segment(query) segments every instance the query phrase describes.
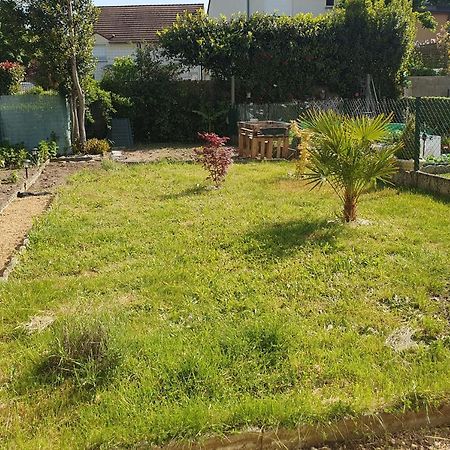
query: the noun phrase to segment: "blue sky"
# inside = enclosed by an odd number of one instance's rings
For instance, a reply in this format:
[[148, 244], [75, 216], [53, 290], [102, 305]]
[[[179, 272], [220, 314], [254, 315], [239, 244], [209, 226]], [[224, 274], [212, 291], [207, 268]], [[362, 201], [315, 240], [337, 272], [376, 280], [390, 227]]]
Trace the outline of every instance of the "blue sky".
[[188, 3], [203, 3], [207, 6], [208, 0], [94, 0], [95, 4], [99, 6], [104, 6], [127, 5], [132, 5], [155, 4], [172, 4], [177, 3], [175, 4]]

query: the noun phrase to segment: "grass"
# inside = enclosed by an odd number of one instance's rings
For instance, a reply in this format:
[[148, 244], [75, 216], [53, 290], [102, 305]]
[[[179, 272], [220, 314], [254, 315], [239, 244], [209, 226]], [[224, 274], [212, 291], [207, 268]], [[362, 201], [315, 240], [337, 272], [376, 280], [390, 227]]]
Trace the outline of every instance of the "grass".
[[[30, 248], [9, 283], [0, 286], [0, 440], [7, 448], [111, 448], [163, 443], [173, 439], [192, 439], [254, 427], [294, 426], [299, 423], [316, 423], [378, 411], [411, 409], [447, 400], [450, 392], [450, 315], [449, 296], [450, 204], [423, 194], [387, 189], [367, 193], [360, 206], [360, 214], [369, 224], [352, 228], [335, 220], [341, 205], [328, 189], [313, 192], [287, 174], [294, 168], [288, 163], [234, 165], [223, 190], [203, 189], [204, 172], [198, 166], [164, 163], [146, 166], [119, 167], [113, 165], [77, 174], [62, 192], [53, 208], [33, 229]], [[415, 347], [399, 353], [385, 344], [388, 336], [408, 326], [414, 332]], [[38, 316], [53, 317], [57, 321], [44, 331], [29, 333], [22, 326]], [[82, 326], [87, 317], [107, 319], [100, 331]], [[43, 376], [48, 361], [61, 376]], [[87, 374], [88, 382], [74, 378], [74, 374]], [[103, 329], [112, 334], [109, 341]]]

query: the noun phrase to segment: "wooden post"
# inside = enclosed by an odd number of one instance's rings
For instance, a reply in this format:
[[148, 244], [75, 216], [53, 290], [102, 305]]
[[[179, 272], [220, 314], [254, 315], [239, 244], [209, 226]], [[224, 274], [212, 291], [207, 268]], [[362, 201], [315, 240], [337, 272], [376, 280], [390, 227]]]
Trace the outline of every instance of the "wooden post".
[[266, 155], [267, 159], [273, 159], [273, 141], [274, 141], [272, 137], [269, 137], [267, 143], [268, 143], [267, 147], [267, 151]]
[[235, 76], [232, 76], [231, 81], [231, 104], [234, 108], [236, 101], [236, 83]]
[[286, 136], [283, 141], [283, 145], [282, 156], [283, 158], [287, 158], [289, 150], [289, 138], [290, 137]]
[[238, 128], [238, 140], [239, 156], [243, 157], [242, 156], [244, 155], [245, 147], [245, 139], [244, 132], [242, 129], [242, 125], [243, 124], [239, 123]]
[[254, 134], [253, 137], [251, 139], [251, 158], [256, 159], [258, 150], [258, 140], [256, 136]]

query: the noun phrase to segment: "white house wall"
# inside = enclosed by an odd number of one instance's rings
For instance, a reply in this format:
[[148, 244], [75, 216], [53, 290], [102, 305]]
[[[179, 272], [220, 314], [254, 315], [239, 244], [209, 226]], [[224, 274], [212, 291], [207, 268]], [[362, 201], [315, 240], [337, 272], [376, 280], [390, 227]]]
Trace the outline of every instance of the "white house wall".
[[210, 0], [209, 9], [209, 15], [213, 17], [218, 17], [222, 15], [229, 17], [237, 12], [241, 12], [246, 13], [247, 9], [247, 4], [246, 0]]
[[[137, 49], [137, 44], [129, 43], [111, 43], [106, 39], [99, 35], [95, 35], [95, 44], [93, 52], [94, 57], [97, 59], [97, 64], [95, 74], [95, 79], [99, 80], [102, 78], [105, 68], [112, 65], [117, 57], [122, 57], [133, 56]], [[193, 80], [201, 80], [201, 72], [200, 68], [194, 68], [180, 75], [182, 79]]]
[[[326, 0], [249, 0], [250, 13], [260, 12], [293, 15], [300, 13], [310, 13], [317, 15], [324, 13], [330, 9], [326, 7]], [[218, 17], [221, 15], [228, 17], [238, 12], [247, 13], [247, 0], [210, 0], [209, 13], [211, 17]]]

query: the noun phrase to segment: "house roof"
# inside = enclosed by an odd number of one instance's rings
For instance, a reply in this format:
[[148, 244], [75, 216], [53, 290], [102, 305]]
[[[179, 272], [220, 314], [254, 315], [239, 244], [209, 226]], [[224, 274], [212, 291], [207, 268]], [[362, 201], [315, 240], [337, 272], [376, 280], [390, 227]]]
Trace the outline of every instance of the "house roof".
[[450, 13], [450, 6], [440, 5], [442, 6], [428, 6], [428, 10], [433, 13]]
[[174, 4], [170, 5], [146, 5], [124, 6], [108, 6], [100, 7], [100, 15], [95, 27], [95, 33], [99, 34], [112, 43], [147, 42], [155, 42], [157, 39], [157, 32], [172, 25], [175, 22], [177, 15], [182, 14], [186, 11], [194, 13], [204, 8], [203, 4]]

